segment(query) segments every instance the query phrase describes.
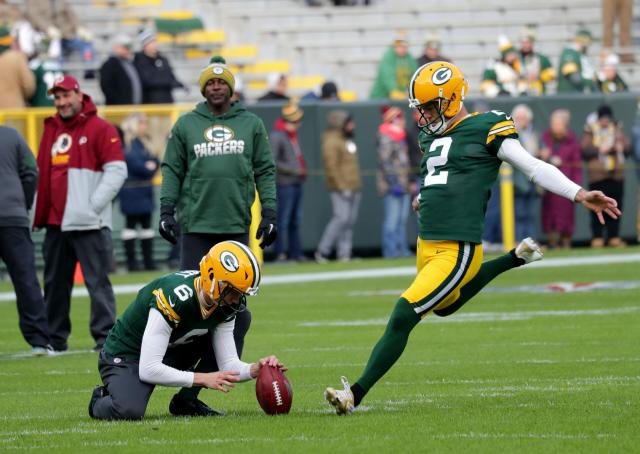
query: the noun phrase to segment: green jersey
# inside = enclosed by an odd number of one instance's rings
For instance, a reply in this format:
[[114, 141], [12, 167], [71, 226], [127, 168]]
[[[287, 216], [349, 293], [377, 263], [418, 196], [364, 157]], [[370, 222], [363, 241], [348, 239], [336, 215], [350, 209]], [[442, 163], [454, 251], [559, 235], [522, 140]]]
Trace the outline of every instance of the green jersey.
[[589, 93], [595, 91], [594, 79], [595, 77], [595, 72], [587, 56], [575, 48], [571, 46], [565, 48], [562, 52], [560, 58], [558, 74], [558, 85], [557, 89], [558, 93]]
[[194, 336], [204, 335], [221, 323], [231, 319], [220, 310], [216, 310], [204, 319], [195, 288], [195, 279], [200, 275], [199, 271], [188, 270], [165, 275], [151, 282], [139, 291], [134, 301], [117, 320], [114, 326], [110, 331], [104, 346], [104, 351], [110, 355], [139, 360], [143, 335], [146, 327], [150, 309], [157, 309], [173, 329], [170, 338], [169, 347], [183, 343]]
[[251, 222], [251, 208], [257, 191], [263, 208], [276, 209], [275, 166], [266, 130], [261, 119], [245, 109], [241, 103], [233, 102], [229, 110], [220, 116], [215, 116], [209, 109], [206, 102], [202, 102], [192, 111], [179, 118], [172, 130], [161, 167], [163, 180], [160, 195], [161, 205], [178, 205], [179, 219], [183, 233], [248, 233]]
[[483, 229], [484, 218], [491, 187], [495, 183], [501, 162], [496, 155], [505, 138], [518, 138], [515, 126], [510, 116], [501, 111], [491, 111], [471, 114], [460, 121], [440, 136], [430, 135], [421, 132], [419, 138], [423, 156], [421, 164], [421, 173], [422, 187], [420, 192], [419, 231], [420, 238], [426, 240], [453, 240], [480, 243]]

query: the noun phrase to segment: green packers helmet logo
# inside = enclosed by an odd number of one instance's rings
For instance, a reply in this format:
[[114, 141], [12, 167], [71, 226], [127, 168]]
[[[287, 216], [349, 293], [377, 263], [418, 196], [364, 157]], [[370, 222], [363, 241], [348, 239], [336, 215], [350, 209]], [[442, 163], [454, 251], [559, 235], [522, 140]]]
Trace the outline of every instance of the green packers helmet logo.
[[230, 251], [223, 251], [220, 256], [220, 262], [225, 269], [230, 272], [235, 272], [239, 269], [240, 265], [238, 258]]
[[432, 78], [432, 82], [436, 85], [441, 85], [445, 83], [451, 79], [453, 75], [453, 73], [451, 69], [447, 67], [442, 67], [434, 72]]
[[233, 139], [235, 135], [234, 131], [226, 126], [222, 125], [215, 125], [206, 129], [204, 135], [206, 140], [210, 142], [217, 142], [217, 143], [229, 141]]

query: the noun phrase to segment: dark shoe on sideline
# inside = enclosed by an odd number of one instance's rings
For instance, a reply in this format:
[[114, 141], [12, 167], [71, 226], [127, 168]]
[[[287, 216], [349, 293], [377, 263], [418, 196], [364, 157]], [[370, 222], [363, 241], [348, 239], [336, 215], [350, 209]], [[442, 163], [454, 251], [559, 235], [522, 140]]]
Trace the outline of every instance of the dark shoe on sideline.
[[96, 352], [100, 352], [102, 349], [104, 345], [105, 341], [105, 339], [99, 339], [101, 340], [97, 340], [96, 343], [93, 348], [92, 351]]
[[172, 399], [169, 406], [169, 410], [172, 415], [179, 416], [224, 416], [226, 413], [215, 410], [211, 408], [203, 402], [197, 399], [185, 399], [176, 394]]
[[57, 354], [66, 352], [68, 350], [68, 346], [64, 345], [66, 346], [51, 345], [54, 354]]
[[99, 385], [100, 386], [96, 386], [92, 394], [89, 405], [88, 410], [89, 416], [94, 419], [93, 411], [93, 407], [98, 399], [108, 395], [108, 392], [105, 386]]

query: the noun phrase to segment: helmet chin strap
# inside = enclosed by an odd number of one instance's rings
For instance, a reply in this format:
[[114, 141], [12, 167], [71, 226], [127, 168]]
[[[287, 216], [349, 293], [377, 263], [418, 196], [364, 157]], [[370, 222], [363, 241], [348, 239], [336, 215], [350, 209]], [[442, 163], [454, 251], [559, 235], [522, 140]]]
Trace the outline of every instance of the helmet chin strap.
[[[218, 306], [218, 305], [213, 298], [212, 295], [208, 295], [205, 291], [201, 283], [201, 279], [199, 276], [195, 281], [196, 293], [200, 307], [201, 313], [203, 319], [207, 319], [214, 311]], [[212, 290], [213, 292], [213, 285]]]
[[[434, 135], [438, 136], [444, 134], [448, 129], [452, 121], [457, 115], [457, 113], [450, 118], [446, 118], [445, 113], [449, 106], [450, 99], [446, 109], [441, 108], [442, 100], [441, 100], [439, 116], [439, 120], [440, 124], [437, 128], [429, 128], [430, 124], [425, 125], [424, 129], [428, 129], [428, 134]], [[458, 113], [462, 110], [463, 104], [461, 100], [460, 105], [460, 109]]]

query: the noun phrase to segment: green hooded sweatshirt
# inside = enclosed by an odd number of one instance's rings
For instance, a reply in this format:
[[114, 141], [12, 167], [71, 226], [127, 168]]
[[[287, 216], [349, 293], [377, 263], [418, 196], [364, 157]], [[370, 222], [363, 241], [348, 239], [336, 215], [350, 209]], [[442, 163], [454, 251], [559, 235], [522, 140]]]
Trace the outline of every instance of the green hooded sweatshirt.
[[378, 72], [370, 93], [370, 99], [387, 99], [406, 100], [408, 96], [407, 93], [409, 83], [418, 66], [414, 58], [408, 54], [403, 57], [397, 56], [393, 47], [389, 47], [381, 59], [378, 68]]
[[265, 127], [261, 119], [245, 109], [241, 103], [233, 102], [229, 110], [220, 116], [214, 116], [205, 102], [200, 102], [194, 110], [179, 118], [171, 132], [161, 167], [163, 179], [160, 199], [162, 205], [177, 205], [182, 233], [248, 233], [251, 222], [251, 208], [257, 191], [263, 208], [276, 210], [275, 167]]

